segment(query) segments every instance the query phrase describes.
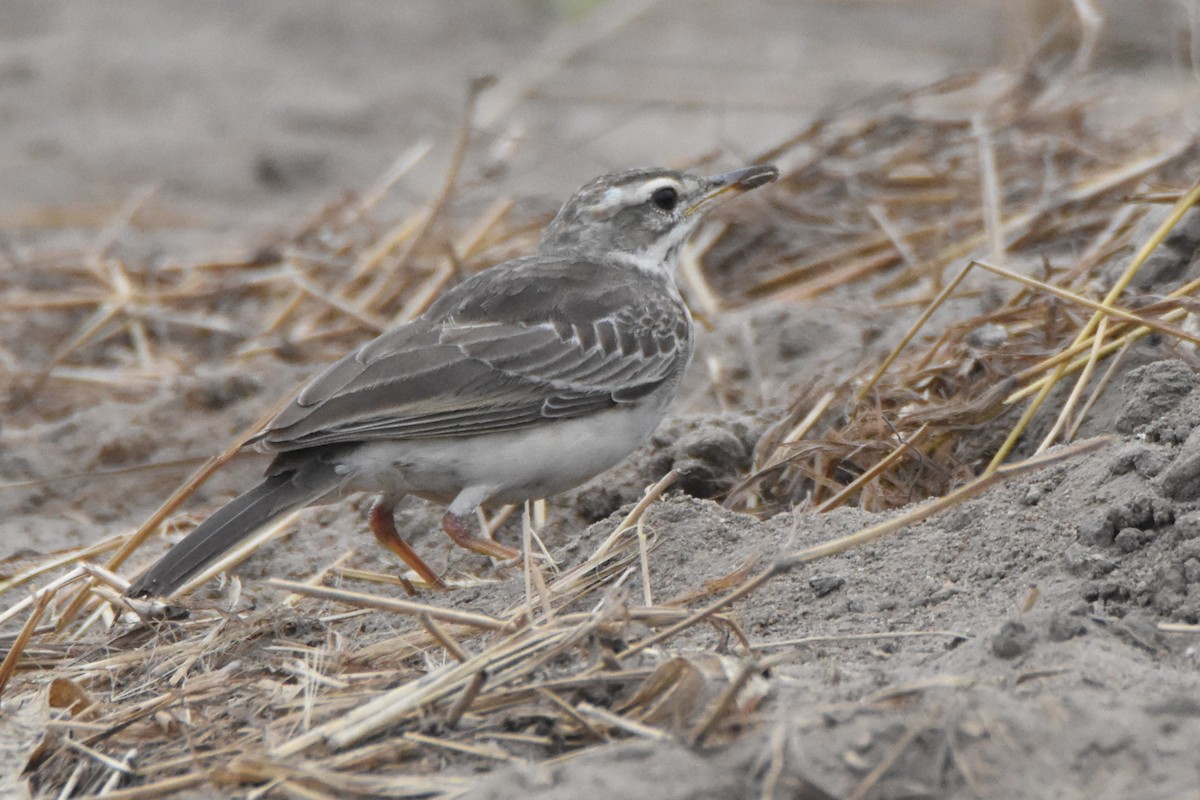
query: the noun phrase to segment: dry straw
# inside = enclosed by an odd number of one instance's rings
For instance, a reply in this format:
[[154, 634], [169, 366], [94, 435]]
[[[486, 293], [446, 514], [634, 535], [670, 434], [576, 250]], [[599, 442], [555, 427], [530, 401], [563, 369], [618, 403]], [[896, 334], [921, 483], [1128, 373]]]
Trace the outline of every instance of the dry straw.
[[[1088, 125], [1089, 103], [1040, 67], [1021, 77], [968, 76], [829, 114], [757, 159], [786, 167], [780, 184], [702, 231], [683, 273], [684, 290], [710, 323], [736, 308], [863, 298], [912, 316], [912, 326], [887, 358], [841, 368], [855, 377], [795, 396], [757, 448], [757, 469], [727, 498], [731, 506], [760, 510], [793, 503], [826, 510], [850, 502], [877, 510], [937, 498], [850, 537], [768, 560], [767, 567], [729, 565], [729, 579], [658, 605], [649, 582], [659, 532], [644, 517], [677, 476], [668, 475], [585, 557], [556, 568], [531, 554], [542, 515], [526, 513], [525, 597], [499, 609], [457, 608], [451, 594], [401, 599], [397, 579], [346, 567], [344, 554], [304, 581], [270, 581], [286, 598], [253, 611], [238, 603], [238, 583], [218, 606], [187, 600], [189, 615], [172, 617], [167, 605], [121, 599], [125, 576], [195, 488], [236, 453], [252, 428], [205, 464], [136, 531], [33, 563], [1, 584], [8, 631], [0, 674], [5, 705], [38, 703], [45, 727], [26, 764], [27, 775], [42, 796], [160, 797], [210, 784], [251, 797], [453, 797], [467, 789], [479, 765], [557, 763], [610, 741], [632, 737], [704, 745], [733, 735], [752, 717], [764, 690], [763, 671], [805, 643], [752, 642], [731, 612], [766, 582], [818, 559], [891, 534], [1016, 474], [1073, 458], [1100, 443], [1080, 443], [1004, 467], [1000, 462], [1024, 437], [1040, 406], [1057, 403], [1029, 452], [1071, 439], [1099, 390], [1101, 362], [1154, 332], [1175, 345], [1196, 340], [1185, 326], [1195, 285], [1134, 305], [1129, 281], [1200, 195], [1178, 176], [1195, 143], [1147, 134], [1106, 138]], [[88, 312], [78, 330], [39, 368], [19, 377], [26, 399], [49, 389], [82, 403], [100, 391], [137, 392], [145, 376], [174, 371], [208, 335], [233, 336], [239, 362], [288, 357], [327, 358], [396, 320], [409, 319], [459, 276], [531, 247], [543, 219], [522, 218], [509, 197], [462, 221], [453, 210], [470, 127], [466, 123], [442, 189], [428, 205], [383, 222], [386, 194], [431, 150], [425, 144], [406, 152], [364, 197], [338, 199], [290, 238], [251, 258], [147, 272], [121, 263], [112, 247], [152, 199], [141, 193], [116, 215], [84, 257], [51, 264], [71, 290], [5, 290], [6, 314]], [[955, 114], [956, 96], [988, 94], [986, 116]], [[1147, 239], [1140, 223], [1164, 197], [1174, 209]], [[367, 616], [392, 619], [398, 631], [364, 637], [358, 631]], [[218, 566], [223, 571], [288, 527], [280, 524]], [[709, 641], [708, 625], [732, 643], [723, 653], [684, 648]], [[887, 636], [957, 636], [951, 631], [910, 631]], [[1114, 283], [1104, 271], [1115, 261], [1125, 264]]]

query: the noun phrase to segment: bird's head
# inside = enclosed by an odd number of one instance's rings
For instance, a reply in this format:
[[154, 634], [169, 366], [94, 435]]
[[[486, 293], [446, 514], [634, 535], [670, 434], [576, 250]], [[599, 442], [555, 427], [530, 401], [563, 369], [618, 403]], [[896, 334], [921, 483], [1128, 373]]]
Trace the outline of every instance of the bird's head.
[[780, 172], [773, 166], [753, 166], [709, 177], [703, 177], [660, 168], [630, 170], [608, 174], [586, 184], [567, 201], [547, 229], [539, 247], [540, 255], [569, 255], [603, 262], [617, 260], [654, 272], [673, 272], [680, 247], [699, 221], [703, 212], [719, 199], [742, 193], [775, 180]]

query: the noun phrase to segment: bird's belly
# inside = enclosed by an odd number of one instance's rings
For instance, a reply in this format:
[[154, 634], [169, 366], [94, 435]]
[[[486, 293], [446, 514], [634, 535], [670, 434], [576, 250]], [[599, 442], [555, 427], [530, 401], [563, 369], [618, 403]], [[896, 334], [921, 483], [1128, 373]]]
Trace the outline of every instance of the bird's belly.
[[575, 419], [558, 420], [517, 430], [458, 438], [371, 442], [363, 444], [354, 455], [352, 488], [393, 494], [410, 493], [446, 504], [466, 488], [478, 489], [490, 500], [508, 504], [549, 496], [573, 488], [620, 462], [651, 435], [661, 418], [663, 404], [650, 402], [630, 407], [620, 407]]

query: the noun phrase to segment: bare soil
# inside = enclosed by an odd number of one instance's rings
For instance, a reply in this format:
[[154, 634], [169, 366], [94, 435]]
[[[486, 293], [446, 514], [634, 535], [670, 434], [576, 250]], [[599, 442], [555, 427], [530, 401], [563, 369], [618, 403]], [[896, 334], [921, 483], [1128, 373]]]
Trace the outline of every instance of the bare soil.
[[[605, 744], [537, 743], [550, 734], [515, 710], [505, 720], [504, 758], [455, 751], [380, 759], [381, 770], [461, 779], [428, 794], [469, 798], [635, 796], [662, 798], [1200, 798], [1200, 383], [1194, 351], [1165, 336], [1149, 336], [1131, 349], [1079, 436], [1113, 438], [1093, 453], [1008, 481], [892, 535], [781, 573], [729, 609], [754, 658], [729, 624], [697, 625], [622, 664], [632, 670], [681, 658], [702, 673], [707, 694], [653, 720], [662, 737], [616, 729]], [[2, 363], [12, 402], [0, 432], [0, 579], [139, 525], [195, 466], [261, 417], [340, 344], [240, 354], [241, 335], [274, 306], [230, 299], [226, 333], [148, 320], [163, 372], [146, 377], [129, 336], [90, 344], [41, 385], [35, 376], [103, 305], [17, 307], [30, 293], [78, 293], [58, 265], [122, 260], [141, 280], [172, 264], [211, 264], [280, 245], [342, 188], [365, 192], [408, 142], [430, 137], [436, 150], [386, 202], [411, 209], [437, 194], [469, 78], [486, 68], [502, 77], [532, 63], [524, 56], [570, 23], [538, 4], [415, 4], [401, 25], [383, 5], [350, 3], [337, 16], [317, 3], [207, 12], [125, 2], [102, 12], [66, 3], [15, 3], [0, 49], [0, 150], [20, 154], [0, 163]], [[535, 219], [577, 183], [611, 166], [693, 159], [717, 148], [733, 159], [781, 141], [844, 93], [926, 82], [1005, 59], [1012, 20], [981, 2], [971, 25], [935, 2], [882, 10], [846, 3], [750, 4], [740, 24], [718, 3], [698, 3], [695, 17], [658, 3], [596, 44], [581, 48], [497, 118], [527, 125], [517, 156], [499, 159], [506, 135], [484, 131], [446, 218], [462, 226], [494, 198], [515, 192]], [[852, 285], [811, 302], [747, 304], [710, 321], [680, 401], [651, 443], [609, 474], [551, 501], [542, 537], [556, 562], [567, 567], [591, 555], [653, 482], [674, 467], [684, 478], [646, 511], [649, 582], [632, 569], [618, 595], [695, 608], [786, 554], [851, 534], [913, 509], [734, 513], [719, 502], [749, 472], [759, 439], [809, 384], [851, 376], [888, 353], [916, 313], [877, 309], [878, 297]], [[365, 534], [363, 498], [306, 512], [292, 534], [268, 544], [238, 568], [240, 595], [216, 580], [188, 601], [261, 624], [244, 648], [204, 658], [205, 678], [223, 669], [274, 681], [273, 647], [353, 636], [344, 652], [381, 648], [418, 627], [410, 617], [378, 611], [346, 624], [321, 621], [339, 606], [307, 600], [284, 608], [267, 578], [307, 579], [349, 550], [344, 567], [388, 573], [396, 566]], [[1185, 126], [1195, 88], [1178, 78], [1169, 47], [1190, 30], [1135, 17], [1146, 29], [1114, 23], [1080, 92], [1170, 126]], [[5, 690], [0, 708], [0, 794], [61, 797], [68, 768], [30, 758], [54, 715], [37, 664], [26, 664]], [[398, 520], [435, 567], [473, 578], [469, 587], [419, 600], [494, 616], [525, 601], [523, 575], [454, 549], [437, 530], [438, 508], [413, 501]], [[124, 570], [128, 576], [258, 474], [262, 460], [238, 456], [196, 493]], [[1138, 290], [1153, 297], [1200, 271], [1200, 226], [1193, 215]], [[55, 666], [166, 647], [168, 637], [123, 620]], [[756, 664], [743, 693], [711, 736], [692, 736], [712, 697], [743, 663]], [[172, 797], [246, 796], [271, 781], [230, 781], [216, 774]], [[160, 193], [130, 220], [120, 205], [150, 181]], [[98, 793], [110, 773], [87, 759], [79, 792]], [[246, 728], [266, 726], [266, 705], [226, 710]], [[594, 649], [619, 653], [647, 629], [635, 624]], [[617, 708], [639, 685], [631, 681], [587, 702]], [[117, 682], [84, 687], [109, 704], [131, 689]], [[583, 612], [616, 590], [609, 584], [560, 610]], [[706, 58], [724, 24], [735, 47], [716, 62]], [[1050, 422], [1039, 417], [1017, 454], [1029, 452]], [[354, 796], [422, 796], [398, 786]], [[499, 533], [511, 543], [522, 535], [516, 515]], [[954, 312], [960, 319], [982, 312], [986, 297]], [[852, 64], [840, 75], [827, 64], [845, 54]], [[3, 596], [4, 609], [28, 597], [25, 589]], [[78, 129], [92, 106], [94, 128]], [[803, 73], [815, 83], [791, 92]], [[707, 87], [719, 99], [698, 106]]]

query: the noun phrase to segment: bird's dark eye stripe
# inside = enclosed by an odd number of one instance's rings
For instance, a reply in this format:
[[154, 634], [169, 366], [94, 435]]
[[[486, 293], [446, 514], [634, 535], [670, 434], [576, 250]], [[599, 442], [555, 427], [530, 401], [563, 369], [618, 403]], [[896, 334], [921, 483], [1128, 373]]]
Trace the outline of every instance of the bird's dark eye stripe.
[[678, 200], [678, 193], [673, 187], [665, 186], [658, 189], [651, 195], [651, 199], [655, 206], [665, 211], [672, 211], [676, 207]]

